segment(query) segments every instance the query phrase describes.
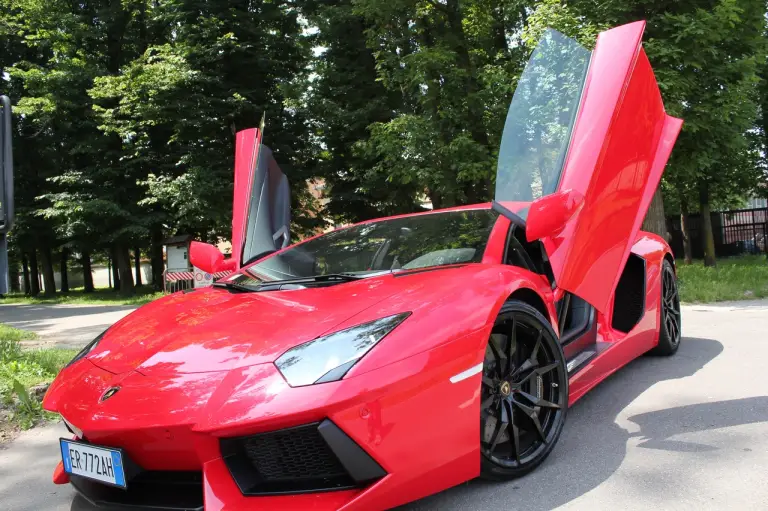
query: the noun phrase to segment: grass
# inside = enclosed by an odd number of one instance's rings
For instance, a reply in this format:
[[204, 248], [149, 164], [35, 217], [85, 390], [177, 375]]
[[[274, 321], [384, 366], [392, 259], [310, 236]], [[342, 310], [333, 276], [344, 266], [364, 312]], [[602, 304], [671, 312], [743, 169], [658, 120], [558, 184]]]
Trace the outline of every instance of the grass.
[[97, 289], [91, 293], [85, 293], [82, 288], [75, 289], [66, 294], [58, 293], [52, 296], [40, 295], [36, 297], [31, 297], [20, 294], [8, 294], [4, 299], [0, 299], [0, 303], [37, 304], [71, 304], [94, 305], [130, 305], [139, 306], [163, 296], [162, 292], [155, 291], [149, 286], [137, 287], [134, 294], [130, 296], [124, 296], [111, 289]]
[[768, 260], [765, 255], [759, 256], [743, 256], [717, 259], [717, 267], [705, 267], [701, 261], [697, 261], [690, 265], [686, 265], [679, 261], [677, 268], [680, 290], [681, 301], [688, 303], [703, 303], [761, 298], [768, 297]]
[[42, 410], [40, 400], [42, 396], [30, 393], [29, 389], [37, 385], [51, 382], [59, 371], [74, 357], [77, 351], [53, 348], [46, 348], [31, 350], [23, 350], [19, 341], [36, 339], [35, 333], [14, 328], [0, 323], [0, 441], [7, 430], [26, 429], [51, 416]]

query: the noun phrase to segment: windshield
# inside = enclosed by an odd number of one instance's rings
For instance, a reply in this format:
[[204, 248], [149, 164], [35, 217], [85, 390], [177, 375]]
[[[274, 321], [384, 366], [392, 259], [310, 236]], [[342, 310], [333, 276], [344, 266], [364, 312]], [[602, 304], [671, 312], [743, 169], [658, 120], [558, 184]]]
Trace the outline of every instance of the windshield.
[[481, 262], [489, 235], [498, 216], [496, 212], [486, 209], [443, 212], [384, 220], [354, 226], [337, 230], [294, 246], [249, 266], [247, 270], [255, 276], [269, 280], [285, 280], [335, 274], [363, 274], [382, 271], [403, 270], [445, 265]]
[[518, 82], [506, 119], [497, 166], [495, 200], [500, 201], [516, 201], [529, 202], [556, 191], [564, 162], [591, 54], [575, 41], [550, 28], [543, 35]]

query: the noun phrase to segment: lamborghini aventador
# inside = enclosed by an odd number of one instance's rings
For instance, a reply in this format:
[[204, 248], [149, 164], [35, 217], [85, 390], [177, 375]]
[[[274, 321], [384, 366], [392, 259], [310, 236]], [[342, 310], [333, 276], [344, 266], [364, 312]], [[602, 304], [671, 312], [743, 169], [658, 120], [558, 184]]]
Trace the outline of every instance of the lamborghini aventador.
[[138, 309], [88, 344], [60, 374], [45, 396], [44, 408], [60, 414], [71, 433], [60, 440], [62, 460], [54, 471], [54, 483], [68, 483], [95, 505], [158, 509], [315, 509], [374, 510], [394, 507], [477, 477], [504, 481], [532, 471], [555, 449], [570, 406], [602, 380], [642, 353], [674, 354], [680, 342], [681, 327], [674, 259], [664, 238], [639, 230], [682, 123], [666, 114], [654, 75], [641, 43], [644, 21], [601, 32], [593, 52], [555, 31], [546, 31], [519, 81], [504, 126], [493, 202], [366, 221], [291, 244], [287, 180], [255, 128], [237, 134], [232, 258], [227, 260], [214, 246], [194, 243], [191, 258], [196, 267], [212, 272], [233, 271], [211, 287], [175, 293]]

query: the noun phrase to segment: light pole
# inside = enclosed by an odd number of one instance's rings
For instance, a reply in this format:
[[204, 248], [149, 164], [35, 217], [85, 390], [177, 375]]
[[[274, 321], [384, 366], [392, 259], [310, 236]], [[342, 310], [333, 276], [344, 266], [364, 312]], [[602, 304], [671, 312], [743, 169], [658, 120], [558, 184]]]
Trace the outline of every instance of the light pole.
[[13, 189], [12, 133], [11, 124], [11, 102], [7, 96], [0, 96], [0, 107], [1, 111], [0, 118], [0, 297], [8, 292], [9, 280], [7, 234], [12, 227], [14, 214]]

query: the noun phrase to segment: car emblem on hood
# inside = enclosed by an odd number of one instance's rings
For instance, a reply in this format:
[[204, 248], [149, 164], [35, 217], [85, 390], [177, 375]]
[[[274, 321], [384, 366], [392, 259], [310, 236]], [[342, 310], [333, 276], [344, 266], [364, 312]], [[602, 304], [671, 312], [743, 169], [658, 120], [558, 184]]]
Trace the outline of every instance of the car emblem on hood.
[[102, 395], [99, 401], [103, 402], [115, 395], [120, 389], [120, 387], [111, 387], [105, 391]]

